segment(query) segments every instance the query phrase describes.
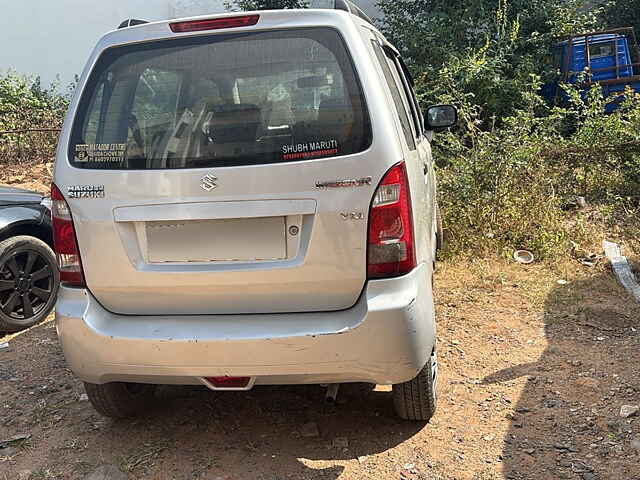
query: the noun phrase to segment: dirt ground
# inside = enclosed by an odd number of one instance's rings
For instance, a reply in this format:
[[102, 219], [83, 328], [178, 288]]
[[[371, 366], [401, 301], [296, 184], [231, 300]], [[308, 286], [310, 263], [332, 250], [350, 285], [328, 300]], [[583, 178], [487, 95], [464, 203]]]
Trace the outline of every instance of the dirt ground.
[[33, 479], [82, 479], [97, 466], [112, 463], [128, 473], [130, 479], [232, 479], [236, 480], [361, 479], [474, 479], [640, 479], [638, 450], [631, 445], [640, 438], [637, 416], [622, 420], [619, 416], [620, 406], [640, 404], [638, 315], [640, 308], [632, 304], [605, 267], [593, 269], [569, 265], [564, 273], [544, 267], [481, 263], [443, 266], [437, 274], [437, 299], [441, 369], [438, 413], [428, 425], [404, 422], [394, 419], [389, 388], [343, 388], [336, 408], [323, 405], [321, 387], [257, 388], [247, 393], [213, 393], [201, 388], [166, 387], [159, 392], [156, 404], [137, 420], [115, 421], [101, 418], [82, 397], [82, 384], [68, 371], [51, 321], [8, 339], [10, 347], [0, 351], [0, 439], [29, 434], [28, 439], [10, 444], [10, 450], [0, 448], [0, 478], [14, 480], [26, 469]]
[[[561, 267], [478, 261], [471, 263], [441, 265], [436, 277], [440, 372], [438, 413], [429, 424], [415, 424], [394, 419], [390, 388], [379, 386], [372, 391], [356, 386], [342, 387], [337, 406], [324, 406], [321, 387], [261, 387], [245, 393], [214, 393], [198, 387], [163, 387], [158, 393], [156, 403], [138, 420], [115, 421], [100, 417], [84, 399], [82, 386], [66, 367], [52, 320], [14, 336], [0, 336], [0, 343], [9, 341], [9, 348], [0, 349], [0, 446], [0, 479], [83, 479], [99, 465], [116, 465], [131, 479], [168, 480], [204, 479], [209, 480], [378, 480], [458, 480], [529, 479], [640, 480], [640, 417], [620, 418], [621, 405], [640, 405], [640, 341], [638, 321], [640, 310], [621, 289], [603, 263], [591, 269], [572, 261]], [[16, 436], [26, 439], [2, 443]]]

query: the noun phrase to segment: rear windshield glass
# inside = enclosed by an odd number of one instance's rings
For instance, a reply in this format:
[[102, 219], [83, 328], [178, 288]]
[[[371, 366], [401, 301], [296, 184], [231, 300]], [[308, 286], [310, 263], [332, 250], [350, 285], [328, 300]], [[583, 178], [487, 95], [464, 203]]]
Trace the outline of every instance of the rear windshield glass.
[[158, 169], [218, 167], [307, 160], [353, 154], [368, 148], [371, 141], [371, 128], [363, 96], [351, 59], [339, 34], [331, 28], [308, 28], [293, 30], [247, 33], [243, 34], [201, 36], [111, 48], [103, 53], [90, 77], [79, 105], [73, 127], [68, 157], [74, 167], [113, 169]]

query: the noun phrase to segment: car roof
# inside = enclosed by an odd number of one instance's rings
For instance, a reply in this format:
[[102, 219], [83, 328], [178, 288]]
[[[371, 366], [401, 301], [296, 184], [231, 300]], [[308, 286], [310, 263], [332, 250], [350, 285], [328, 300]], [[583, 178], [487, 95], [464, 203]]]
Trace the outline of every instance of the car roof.
[[[191, 35], [208, 35], [220, 33], [238, 33], [246, 31], [259, 30], [275, 28], [292, 28], [306, 26], [329, 26], [338, 27], [350, 21], [377, 31], [376, 27], [356, 15], [339, 9], [281, 9], [279, 10], [264, 10], [220, 13], [148, 22], [117, 29], [106, 33], [103, 37], [101, 43], [118, 44], [134, 42], [136, 37], [156, 36], [158, 34], [162, 34], [161, 38], [172, 38]], [[259, 15], [258, 24], [251, 26], [230, 28], [175, 34], [171, 32], [170, 25], [174, 23], [212, 19], [218, 19], [252, 15]]]

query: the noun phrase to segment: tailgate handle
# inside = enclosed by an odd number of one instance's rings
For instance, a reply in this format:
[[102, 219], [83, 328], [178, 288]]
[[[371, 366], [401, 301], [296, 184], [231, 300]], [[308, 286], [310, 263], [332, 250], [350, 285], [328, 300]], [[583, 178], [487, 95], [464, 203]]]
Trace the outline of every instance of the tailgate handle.
[[114, 218], [116, 222], [174, 221], [179, 220], [201, 220], [224, 219], [273, 217], [296, 215], [310, 215], [316, 213], [316, 200], [272, 200], [204, 203], [190, 203], [121, 207], [114, 209]]

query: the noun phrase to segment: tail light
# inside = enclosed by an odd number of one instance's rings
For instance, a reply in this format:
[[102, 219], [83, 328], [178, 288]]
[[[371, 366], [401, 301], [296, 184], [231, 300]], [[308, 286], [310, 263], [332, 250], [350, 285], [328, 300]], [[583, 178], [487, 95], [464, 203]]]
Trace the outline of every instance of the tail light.
[[242, 16], [226, 17], [201, 20], [188, 21], [171, 23], [170, 26], [171, 30], [175, 33], [197, 32], [198, 31], [214, 30], [239, 27], [244, 27], [256, 25], [259, 19], [259, 15], [246, 15]]
[[390, 169], [380, 183], [375, 193], [369, 214], [368, 249], [368, 278], [382, 278], [398, 276], [408, 273], [416, 267], [415, 248], [409, 185], [405, 163], [401, 162]]
[[54, 183], [51, 190], [52, 209], [51, 207], [53, 228], [54, 248], [58, 263], [60, 274], [60, 281], [67, 285], [81, 287], [85, 286], [84, 276], [71, 212], [65, 198]]

